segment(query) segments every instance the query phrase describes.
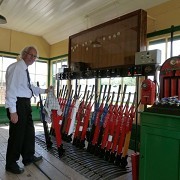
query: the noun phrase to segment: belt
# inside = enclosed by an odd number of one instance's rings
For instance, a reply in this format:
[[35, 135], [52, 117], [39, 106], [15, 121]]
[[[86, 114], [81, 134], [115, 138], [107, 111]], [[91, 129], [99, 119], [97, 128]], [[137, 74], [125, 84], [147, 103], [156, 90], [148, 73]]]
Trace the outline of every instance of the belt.
[[17, 97], [18, 100], [30, 100], [32, 98], [22, 97]]

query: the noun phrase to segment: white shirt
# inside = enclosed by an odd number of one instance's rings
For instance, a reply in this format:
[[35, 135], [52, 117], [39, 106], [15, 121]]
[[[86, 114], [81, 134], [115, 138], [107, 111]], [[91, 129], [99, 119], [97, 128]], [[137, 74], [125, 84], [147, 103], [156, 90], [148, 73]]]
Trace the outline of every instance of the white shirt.
[[[20, 60], [12, 64], [7, 68], [6, 75], [6, 95], [5, 108], [9, 108], [10, 113], [12, 113], [16, 112], [16, 105], [17, 97], [20, 97], [31, 98], [32, 94], [32, 93], [28, 86], [28, 80], [26, 70], [28, 68], [23, 59]], [[45, 93], [45, 89], [42, 89], [38, 87], [31, 85], [32, 91], [33, 89], [33, 94], [37, 96], [38, 94]]]

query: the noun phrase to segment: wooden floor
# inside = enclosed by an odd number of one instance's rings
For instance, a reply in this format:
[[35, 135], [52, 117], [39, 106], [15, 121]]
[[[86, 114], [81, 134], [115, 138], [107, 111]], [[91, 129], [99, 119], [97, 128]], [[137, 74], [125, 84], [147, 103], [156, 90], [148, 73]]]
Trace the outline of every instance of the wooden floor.
[[[41, 155], [43, 156], [43, 160], [35, 164], [32, 164], [28, 166], [24, 167], [20, 159], [18, 163], [22, 168], [23, 166], [25, 170], [23, 174], [17, 175], [5, 171], [5, 158], [7, 145], [8, 135], [8, 124], [1, 124], [0, 127], [0, 179], [3, 180], [46, 180], [50, 179], [55, 180], [84, 180], [88, 178], [86, 178], [65, 164], [59, 159], [55, 157], [50, 153], [48, 152], [36, 143], [36, 153], [37, 155]], [[126, 174], [114, 179], [115, 180], [132, 180], [132, 176], [131, 172], [127, 174]], [[36, 134], [42, 133], [43, 131], [42, 124], [40, 123], [35, 123]]]

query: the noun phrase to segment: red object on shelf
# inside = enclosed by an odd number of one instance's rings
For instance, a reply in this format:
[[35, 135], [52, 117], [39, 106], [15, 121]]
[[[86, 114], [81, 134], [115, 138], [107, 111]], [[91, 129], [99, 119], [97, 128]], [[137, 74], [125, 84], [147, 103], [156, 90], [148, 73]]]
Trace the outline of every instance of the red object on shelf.
[[155, 101], [155, 84], [152, 80], [148, 79], [146, 79], [142, 82], [141, 95], [141, 103], [145, 105], [153, 105]]

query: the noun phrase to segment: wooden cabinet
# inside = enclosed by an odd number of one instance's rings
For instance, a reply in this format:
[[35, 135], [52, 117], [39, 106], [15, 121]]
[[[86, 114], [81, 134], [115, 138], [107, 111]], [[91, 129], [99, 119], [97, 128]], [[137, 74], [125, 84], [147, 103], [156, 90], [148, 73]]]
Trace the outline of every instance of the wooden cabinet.
[[180, 116], [167, 115], [154, 113], [143, 112], [141, 115], [141, 132], [140, 137], [141, 135], [140, 146], [140, 180], [180, 180]]
[[146, 49], [147, 23], [147, 12], [141, 9], [135, 11], [116, 18], [83, 31], [73, 35], [69, 37], [69, 64], [77, 62], [81, 62], [89, 64], [90, 68], [94, 69], [97, 68], [107, 68], [125, 65], [135, 65], [135, 52], [142, 51]]

